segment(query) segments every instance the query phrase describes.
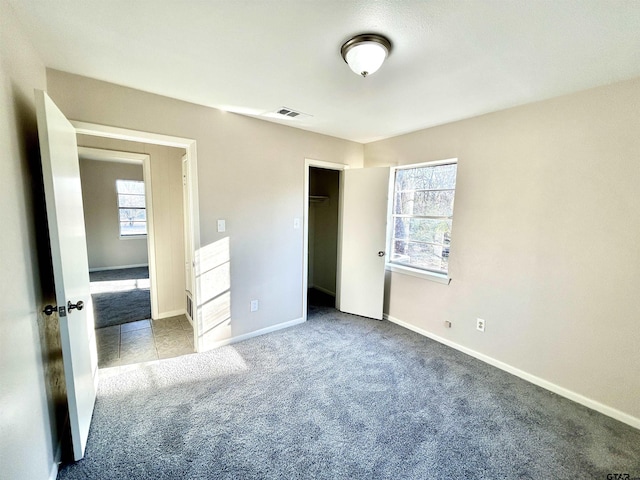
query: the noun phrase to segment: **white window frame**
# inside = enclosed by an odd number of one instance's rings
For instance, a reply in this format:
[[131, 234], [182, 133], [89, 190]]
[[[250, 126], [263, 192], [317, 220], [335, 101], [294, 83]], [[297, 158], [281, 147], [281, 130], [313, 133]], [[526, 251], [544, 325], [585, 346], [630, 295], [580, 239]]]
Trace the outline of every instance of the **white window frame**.
[[[404, 165], [391, 168], [388, 201], [388, 205], [387, 252], [385, 270], [428, 280], [447, 285], [451, 282], [450, 268], [446, 274], [415, 267], [403, 265], [391, 262], [393, 247], [393, 242], [394, 220], [393, 214], [395, 195], [396, 172], [399, 170], [412, 169], [424, 167], [433, 167], [441, 165], [454, 164], [458, 164], [458, 158], [449, 159]], [[456, 191], [457, 189], [457, 178], [456, 180]]]
[[120, 209], [129, 209], [132, 207], [121, 207], [119, 199], [120, 192], [118, 189], [118, 181], [122, 181], [135, 182], [142, 183], [145, 190], [145, 194], [139, 194], [144, 198], [145, 202], [145, 218], [148, 213], [148, 209], [146, 204], [147, 200], [146, 195], [146, 186], [144, 180], [130, 179], [126, 179], [118, 178], [115, 183], [116, 197], [117, 215], [118, 227], [119, 239], [123, 240], [138, 239], [146, 239], [148, 234], [149, 224], [148, 217], [145, 221], [145, 227], [148, 233], [144, 234], [123, 235], [121, 230]]

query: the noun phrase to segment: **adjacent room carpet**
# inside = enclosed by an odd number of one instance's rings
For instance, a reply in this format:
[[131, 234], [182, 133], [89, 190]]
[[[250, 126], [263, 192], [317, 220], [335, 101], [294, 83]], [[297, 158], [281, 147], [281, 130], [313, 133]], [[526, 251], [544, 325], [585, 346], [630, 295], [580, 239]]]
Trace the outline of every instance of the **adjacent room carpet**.
[[339, 313], [331, 308], [314, 308], [304, 324], [208, 352], [171, 359], [102, 380], [84, 460], [62, 467], [58, 479], [376, 479], [607, 479], [607, 474], [625, 472], [640, 478], [640, 431], [558, 396], [468, 356], [388, 322], [381, 322]]
[[[132, 322], [151, 318], [150, 293], [148, 282], [149, 276], [148, 267], [122, 269], [91, 272], [90, 277], [94, 311], [95, 327], [100, 328]], [[96, 286], [99, 291], [95, 294]]]

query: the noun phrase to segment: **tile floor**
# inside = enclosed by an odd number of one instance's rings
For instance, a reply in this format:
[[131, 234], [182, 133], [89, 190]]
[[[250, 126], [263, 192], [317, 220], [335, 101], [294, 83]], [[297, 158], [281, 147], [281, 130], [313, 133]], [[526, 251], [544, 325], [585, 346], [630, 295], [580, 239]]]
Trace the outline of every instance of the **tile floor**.
[[157, 320], [145, 320], [96, 329], [96, 338], [98, 353], [98, 367], [104, 369], [148, 362], [194, 353], [192, 326], [184, 315]]

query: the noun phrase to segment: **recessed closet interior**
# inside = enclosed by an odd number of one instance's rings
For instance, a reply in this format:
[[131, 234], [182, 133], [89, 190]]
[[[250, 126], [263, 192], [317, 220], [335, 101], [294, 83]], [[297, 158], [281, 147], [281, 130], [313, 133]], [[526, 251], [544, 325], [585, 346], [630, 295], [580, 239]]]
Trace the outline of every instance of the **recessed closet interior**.
[[320, 168], [310, 167], [309, 172], [309, 206], [308, 229], [308, 306], [328, 306], [335, 307], [337, 267], [339, 210], [340, 171]]

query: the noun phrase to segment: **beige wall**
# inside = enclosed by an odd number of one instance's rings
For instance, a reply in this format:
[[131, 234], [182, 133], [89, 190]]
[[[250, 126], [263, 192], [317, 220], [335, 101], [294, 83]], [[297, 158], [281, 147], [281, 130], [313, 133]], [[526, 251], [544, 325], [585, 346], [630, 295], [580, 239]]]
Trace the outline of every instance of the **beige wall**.
[[158, 294], [158, 319], [184, 312], [186, 299], [185, 288], [185, 259], [183, 202], [182, 181], [182, 157], [186, 151], [182, 149], [153, 145], [145, 145], [146, 153], [150, 153], [153, 196], [154, 238], [155, 246], [155, 260]]
[[[213, 329], [213, 338], [218, 341], [302, 318], [303, 228], [293, 229], [294, 218], [302, 219], [304, 208], [304, 160], [308, 158], [362, 166], [363, 146], [359, 144], [225, 112], [53, 70], [48, 70], [48, 84], [50, 95], [66, 115], [72, 119], [195, 139], [197, 143], [201, 245], [206, 248], [221, 239], [229, 238], [230, 248], [231, 326]], [[226, 219], [227, 232], [217, 233], [216, 219]], [[260, 311], [250, 312], [250, 302], [253, 298], [260, 301]]]
[[315, 168], [310, 168], [309, 189], [310, 195], [319, 195], [329, 197], [319, 202], [310, 204], [309, 222], [310, 242], [309, 248], [310, 256], [310, 279], [309, 284], [321, 290], [336, 295], [336, 279], [338, 232], [339, 186], [340, 171]]
[[147, 243], [146, 238], [120, 239], [119, 228], [116, 185], [116, 180], [120, 179], [129, 180], [143, 180], [143, 172], [142, 165], [127, 164], [123, 163], [80, 159], [80, 171], [82, 187], [89, 267], [94, 269], [144, 265], [148, 264]]
[[[184, 149], [103, 138], [79, 134], [79, 144], [83, 146], [135, 153], [144, 153], [150, 156], [152, 199], [155, 257], [155, 279], [157, 291], [158, 311], [157, 318], [163, 318], [185, 312], [185, 282], [184, 251], [182, 177], [182, 156], [186, 153]], [[115, 236], [117, 248], [124, 250], [131, 242], [140, 244], [139, 258], [145, 258], [141, 263], [147, 263], [147, 241], [130, 239], [122, 240], [118, 239], [118, 226], [116, 222], [107, 233]], [[104, 214], [110, 219], [115, 219], [111, 206], [115, 205], [114, 200], [110, 200]], [[142, 167], [132, 166], [139, 169], [136, 174], [142, 180]], [[115, 179], [110, 177], [107, 183], [113, 187]], [[117, 254], [122, 259], [122, 252]], [[125, 172], [120, 167], [119, 172]]]
[[[398, 165], [457, 157], [459, 162], [450, 262], [451, 285], [447, 286], [396, 273], [387, 274], [385, 311], [393, 317], [498, 360], [639, 419], [640, 399], [640, 303], [637, 296], [640, 283], [640, 79], [636, 79], [365, 145], [365, 166]], [[485, 334], [474, 330], [477, 316], [486, 320]], [[445, 319], [454, 323], [451, 329], [444, 328]]]
[[3, 479], [47, 479], [54, 468], [55, 453], [58, 446], [58, 433], [66, 414], [58, 325], [55, 317], [45, 320], [40, 312], [46, 302], [52, 301], [51, 266], [45, 217], [33, 88], [46, 89], [45, 69], [38, 56], [22, 31], [11, 9], [4, 0], [0, 0], [0, 158], [3, 166], [0, 181], [0, 223], [2, 230], [0, 237], [0, 355], [0, 462]]

